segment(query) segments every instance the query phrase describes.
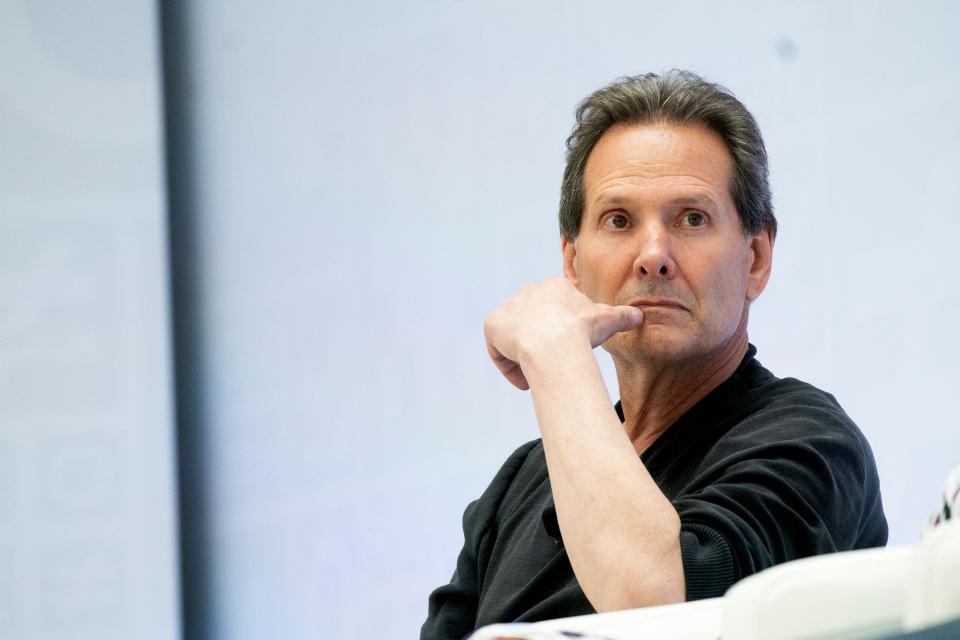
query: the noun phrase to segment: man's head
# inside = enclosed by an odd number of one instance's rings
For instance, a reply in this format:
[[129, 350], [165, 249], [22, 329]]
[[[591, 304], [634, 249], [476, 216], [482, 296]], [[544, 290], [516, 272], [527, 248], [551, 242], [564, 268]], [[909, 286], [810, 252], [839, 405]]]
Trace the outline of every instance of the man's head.
[[675, 70], [662, 75], [648, 74], [623, 78], [591, 94], [577, 107], [575, 128], [567, 140], [567, 159], [561, 188], [560, 217], [560, 231], [568, 240], [575, 240], [579, 233], [583, 209], [583, 177], [589, 155], [600, 138], [612, 127], [618, 124], [650, 124], [701, 125], [715, 132], [722, 140], [733, 161], [734, 172], [729, 187], [745, 234], [751, 234], [767, 228], [775, 238], [777, 225], [772, 206], [766, 151], [758, 125], [745, 106], [723, 87], [707, 82], [692, 72]]
[[[749, 303], [762, 293], [769, 275], [775, 226], [766, 179], [766, 160], [761, 137], [751, 116], [734, 98], [692, 75], [676, 72], [663, 79], [651, 75], [627, 80], [596, 93], [580, 107], [564, 185], [575, 175], [576, 216], [567, 221], [562, 238], [565, 276], [595, 302], [636, 305], [644, 311], [644, 323], [635, 330], [616, 335], [603, 345], [618, 359], [667, 362], [693, 361], [745, 347]], [[735, 113], [740, 124], [720, 123], [719, 111]], [[747, 169], [738, 168], [737, 154], [754, 158]], [[611, 111], [606, 117], [591, 113], [598, 101]], [[698, 106], [694, 97], [703, 95], [708, 102]], [[741, 181], [752, 186], [738, 189]], [[625, 89], [637, 83], [642, 89]]]

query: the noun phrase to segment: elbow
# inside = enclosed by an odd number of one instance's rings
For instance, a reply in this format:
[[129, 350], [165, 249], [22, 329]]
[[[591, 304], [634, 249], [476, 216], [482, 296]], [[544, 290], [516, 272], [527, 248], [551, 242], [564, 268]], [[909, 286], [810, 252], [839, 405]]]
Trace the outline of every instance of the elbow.
[[681, 603], [685, 601], [682, 576], [679, 585], [673, 584], [639, 584], [624, 585], [601, 596], [595, 606], [598, 613]]
[[671, 547], [658, 563], [632, 567], [609, 581], [597, 596], [597, 602], [592, 603], [598, 612], [614, 611], [680, 603], [686, 601], [686, 592], [679, 538], [675, 547]]

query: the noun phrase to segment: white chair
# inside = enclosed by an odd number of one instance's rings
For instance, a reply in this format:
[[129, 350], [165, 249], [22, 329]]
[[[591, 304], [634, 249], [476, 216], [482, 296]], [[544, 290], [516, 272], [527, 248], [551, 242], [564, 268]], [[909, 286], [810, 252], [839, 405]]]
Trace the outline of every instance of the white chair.
[[909, 570], [904, 623], [904, 629], [910, 631], [954, 619], [960, 618], [960, 520], [953, 519], [926, 533], [917, 548], [916, 557]]
[[913, 547], [897, 547], [854, 551], [807, 558], [772, 567], [734, 585], [724, 597], [725, 604], [721, 635], [726, 640], [795, 640], [821, 638], [853, 639], [872, 638], [901, 631], [906, 605], [907, 575], [917, 553]]

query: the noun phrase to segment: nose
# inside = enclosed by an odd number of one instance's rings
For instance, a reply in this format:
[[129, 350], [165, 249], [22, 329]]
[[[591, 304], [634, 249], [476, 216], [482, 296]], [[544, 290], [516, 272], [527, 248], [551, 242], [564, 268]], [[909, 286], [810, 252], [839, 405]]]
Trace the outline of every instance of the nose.
[[642, 237], [642, 241], [633, 265], [635, 275], [640, 279], [671, 279], [676, 275], [677, 267], [673, 256], [669, 234], [659, 225], [646, 230]]

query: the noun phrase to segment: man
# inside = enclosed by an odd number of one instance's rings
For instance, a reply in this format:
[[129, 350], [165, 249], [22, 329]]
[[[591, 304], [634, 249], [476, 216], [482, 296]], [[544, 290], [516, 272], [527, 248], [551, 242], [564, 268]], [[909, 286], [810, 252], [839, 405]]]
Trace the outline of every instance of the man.
[[[531, 391], [542, 438], [519, 448], [464, 516], [465, 543], [450, 584], [434, 591], [421, 638], [461, 638], [473, 629], [494, 622], [529, 621], [720, 596], [738, 579], [777, 563], [814, 554], [883, 545], [888, 537], [874, 461], [867, 441], [831, 395], [794, 379], [777, 379], [756, 361], [746, 333], [750, 304], [763, 292], [770, 274], [776, 226], [768, 183], [766, 151], [754, 118], [729, 92], [686, 71], [626, 78], [592, 94], [580, 106], [568, 146], [560, 209], [564, 276], [525, 287], [487, 318], [484, 328], [491, 359], [512, 384]], [[607, 394], [592, 349], [600, 344], [613, 356], [621, 399], [615, 406]]]

